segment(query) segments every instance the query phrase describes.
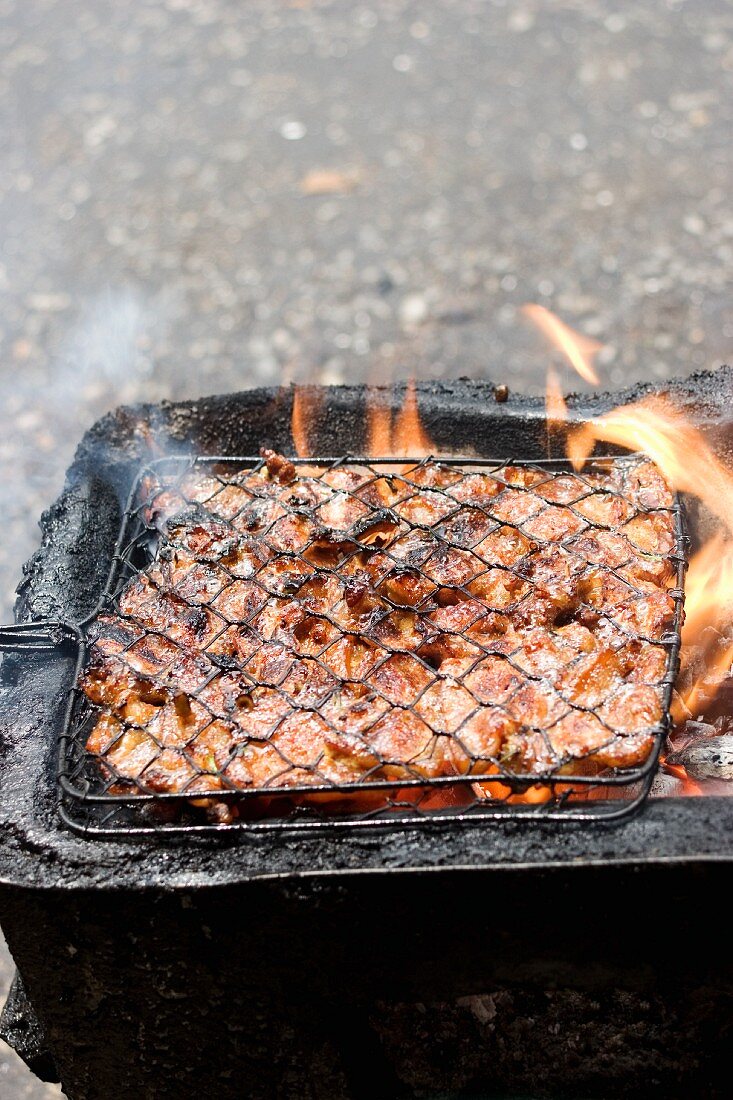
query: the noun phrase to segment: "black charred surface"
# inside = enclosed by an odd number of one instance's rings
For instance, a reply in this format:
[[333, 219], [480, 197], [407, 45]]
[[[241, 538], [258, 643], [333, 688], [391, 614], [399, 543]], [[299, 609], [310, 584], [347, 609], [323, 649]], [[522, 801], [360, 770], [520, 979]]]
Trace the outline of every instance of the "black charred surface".
[[[426, 1075], [437, 1058], [441, 1087], [463, 1087], [467, 1068], [479, 1078], [490, 1067], [491, 1035], [483, 1032], [467, 1064], [464, 1038], [455, 1032], [456, 999], [481, 997], [495, 988], [530, 990], [577, 988], [575, 1026], [582, 1034], [599, 1014], [594, 1001], [622, 988], [642, 1018], [644, 1003], [705, 996], [717, 1004], [720, 1048], [733, 995], [726, 953], [700, 949], [725, 891], [729, 869], [651, 866], [645, 872], [611, 865], [585, 869], [574, 879], [561, 870], [472, 872], [453, 870], [439, 880], [427, 874], [337, 876], [144, 891], [24, 890], [5, 902], [4, 926], [70, 1100], [179, 1100], [180, 1096], [214, 1095], [230, 1100], [300, 1096], [324, 1099], [425, 1095]], [[532, 1095], [639, 1096], [715, 1095], [716, 1049], [698, 1048], [693, 1060], [682, 1057], [675, 1017], [660, 1018], [653, 1030], [654, 1072], [650, 1074], [637, 1020], [616, 1021], [616, 1045], [604, 1053], [612, 1090], [584, 1091], [577, 1082], [589, 1084], [587, 1061], [570, 1053], [564, 1066], [549, 1066], [521, 1041], [533, 1019], [515, 1020], [515, 1050], [502, 1060], [503, 1075], [512, 1056], [536, 1065]], [[433, 1003], [432, 1043], [413, 1026], [411, 1043], [395, 1049], [396, 1032], [389, 1020], [414, 1018]], [[706, 920], [690, 917], [692, 896]], [[594, 1050], [595, 1086], [603, 1051]], [[398, 1092], [390, 1082], [395, 1076], [410, 1087]], [[544, 1042], [558, 1050], [568, 1035]], [[528, 1085], [526, 1063], [518, 1080]]]
[[27, 995], [20, 975], [16, 972], [8, 994], [7, 1001], [0, 1015], [0, 1037], [13, 1048], [35, 1075], [43, 1081], [54, 1082], [59, 1081], [58, 1072], [47, 1045], [45, 1035]]
[[486, 994], [430, 1004], [381, 1004], [371, 1020], [400, 1076], [403, 1090], [389, 1095], [472, 1097], [519, 1096], [613, 1100], [618, 1097], [727, 1097], [730, 1091], [727, 1061], [733, 1023], [730, 998], [700, 989], [691, 997], [688, 990], [640, 997], [623, 989], [589, 995], [577, 990], [542, 991], [499, 989]]
[[[383, 1095], [387, 1071], [379, 1044], [355, 1071], [354, 1028], [365, 1034], [375, 998], [410, 1004], [480, 994], [495, 982], [551, 987], [658, 989], [667, 983], [731, 991], [729, 952], [701, 951], [724, 890], [733, 848], [733, 798], [650, 802], [639, 816], [614, 826], [508, 822], [362, 831], [92, 840], [62, 829], [55, 812], [54, 767], [63, 695], [73, 670], [70, 652], [51, 657], [6, 658], [0, 700], [0, 918], [71, 1100], [179, 1097], [213, 1089], [219, 1097]], [[140, 461], [171, 451], [254, 455], [262, 444], [290, 451], [291, 392], [253, 391], [194, 402], [118, 410], [95, 425], [81, 443], [63, 495], [42, 520], [43, 546], [28, 565], [18, 601], [18, 617], [79, 620], [93, 611], [105, 579], [122, 509]], [[547, 446], [542, 402], [514, 396], [497, 405], [491, 383], [458, 382], [423, 386], [418, 397], [427, 429], [439, 446], [497, 457], [542, 457]], [[676, 384], [676, 396], [723, 449], [733, 441], [733, 370]], [[318, 454], [360, 451], [365, 393], [356, 387], [330, 391], [315, 431]], [[571, 400], [572, 417], [580, 421], [640, 392]]]
[[19, 621], [26, 616], [21, 613], [27, 609], [29, 619], [48, 619], [58, 615], [61, 608], [59, 594], [64, 593], [63, 610], [66, 618], [76, 622], [81, 621], [96, 604], [107, 576], [122, 513], [115, 486], [92, 473], [87, 477], [71, 480], [63, 495], [41, 518], [42, 547], [24, 567], [24, 578], [18, 589]]

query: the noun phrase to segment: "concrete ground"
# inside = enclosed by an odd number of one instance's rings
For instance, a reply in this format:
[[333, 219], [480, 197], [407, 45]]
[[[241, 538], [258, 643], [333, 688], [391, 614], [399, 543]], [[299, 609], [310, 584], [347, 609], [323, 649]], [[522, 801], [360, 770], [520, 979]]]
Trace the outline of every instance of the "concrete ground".
[[[668, 378], [732, 358], [733, 214], [730, 208], [733, 104], [733, 6], [724, 0], [638, 0], [632, 5], [612, 0], [422, 0], [248, 0], [74, 0], [0, 0], [0, 513], [0, 614], [7, 619], [21, 564], [35, 546], [37, 515], [56, 496], [80, 433], [97, 416], [120, 401], [188, 396], [298, 378], [322, 381], [444, 375], [494, 376], [516, 388], [539, 388], [550, 354], [519, 316], [521, 303], [537, 300], [604, 345], [598, 361], [605, 383]], [[0, 1057], [0, 1093], [9, 1098], [48, 1096], [5, 1050]]]

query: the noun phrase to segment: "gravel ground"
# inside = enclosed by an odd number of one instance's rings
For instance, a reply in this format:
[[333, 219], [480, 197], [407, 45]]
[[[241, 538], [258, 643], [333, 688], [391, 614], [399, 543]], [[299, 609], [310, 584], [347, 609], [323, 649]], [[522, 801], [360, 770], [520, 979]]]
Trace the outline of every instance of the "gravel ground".
[[[432, 1], [206, 0], [0, 1], [0, 503], [5, 535], [0, 550], [0, 613], [7, 618], [21, 563], [34, 548], [38, 513], [57, 493], [78, 436], [95, 417], [122, 400], [188, 396], [298, 378], [331, 382], [372, 377], [491, 375], [526, 390], [540, 387], [549, 354], [518, 316], [521, 303], [537, 300], [604, 345], [598, 363], [608, 386], [640, 378], [662, 379], [729, 359], [733, 333], [733, 218], [728, 200], [733, 160], [733, 7], [729, 2], [574, 0], [438, 0]], [[4, 1097], [34, 1096], [22, 1070], [0, 1061]]]

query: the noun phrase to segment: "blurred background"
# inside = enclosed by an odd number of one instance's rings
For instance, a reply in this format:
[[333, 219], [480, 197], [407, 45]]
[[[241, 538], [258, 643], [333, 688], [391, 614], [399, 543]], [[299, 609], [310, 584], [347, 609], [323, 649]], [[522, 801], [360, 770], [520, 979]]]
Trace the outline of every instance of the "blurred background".
[[[0, 614], [8, 619], [22, 564], [36, 546], [38, 515], [57, 495], [81, 432], [118, 402], [177, 398], [294, 380], [339, 381], [468, 375], [506, 382], [515, 390], [541, 391], [549, 352], [519, 313], [522, 303], [537, 301], [604, 346], [595, 363], [607, 388], [642, 379], [658, 381], [732, 360], [733, 350], [733, 5], [727, 0], [575, 0], [383, 0], [115, 0], [0, 0], [0, 515]], [[0, 1094], [11, 1099], [58, 1096], [58, 1089], [37, 1084], [4, 1046], [0, 1051]], [[0, 999], [11, 974], [7, 959], [0, 963]]]

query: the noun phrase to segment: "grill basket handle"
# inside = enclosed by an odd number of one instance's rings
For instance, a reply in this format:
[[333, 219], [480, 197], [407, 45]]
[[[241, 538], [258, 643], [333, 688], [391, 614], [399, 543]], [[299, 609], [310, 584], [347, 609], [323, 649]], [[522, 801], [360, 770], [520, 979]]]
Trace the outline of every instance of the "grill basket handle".
[[41, 620], [36, 622], [8, 624], [0, 627], [0, 653], [13, 653], [46, 652], [56, 650], [65, 642], [78, 641], [80, 636], [79, 629], [61, 621]]

